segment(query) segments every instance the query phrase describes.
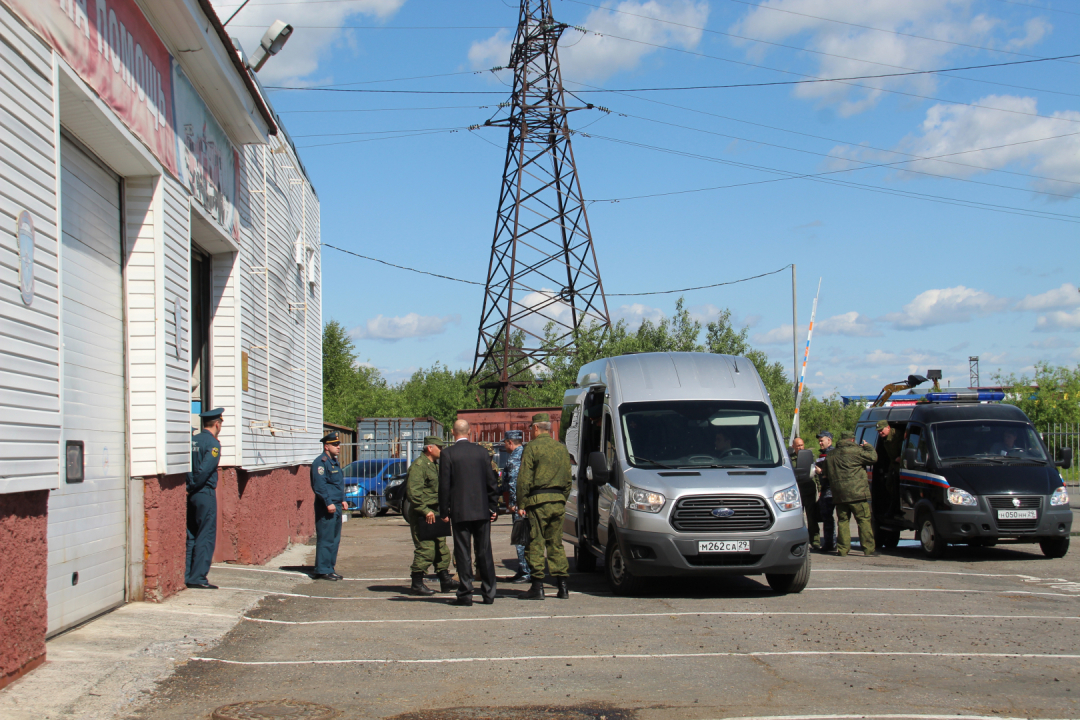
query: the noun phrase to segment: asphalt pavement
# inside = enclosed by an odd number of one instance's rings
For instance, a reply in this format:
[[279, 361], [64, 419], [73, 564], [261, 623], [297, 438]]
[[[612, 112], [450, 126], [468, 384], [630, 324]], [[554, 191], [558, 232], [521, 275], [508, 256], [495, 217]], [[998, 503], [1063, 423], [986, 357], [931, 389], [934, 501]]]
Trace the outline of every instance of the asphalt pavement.
[[[570, 600], [519, 601], [515, 597], [528, 586], [501, 583], [495, 605], [448, 606], [451, 595], [418, 598], [407, 594], [411, 546], [407, 526], [398, 515], [366, 520], [355, 518], [344, 526], [338, 568], [345, 582], [312, 581], [301, 566], [214, 566], [210, 578], [227, 592], [266, 594], [215, 646], [203, 648], [151, 693], [141, 708], [126, 717], [150, 720], [205, 718], [219, 706], [246, 701], [297, 700], [331, 706], [344, 718], [529, 718], [654, 719], [862, 717], [915, 718], [1080, 718], [1080, 547], [1059, 561], [1044, 559], [1037, 545], [1006, 545], [983, 549], [952, 547], [943, 560], [926, 560], [911, 539], [875, 558], [814, 555], [811, 583], [801, 595], [774, 595], [762, 578], [656, 580], [642, 597], [613, 597], [601, 573], [572, 573]], [[500, 575], [509, 578], [516, 563], [505, 516], [492, 529]]]

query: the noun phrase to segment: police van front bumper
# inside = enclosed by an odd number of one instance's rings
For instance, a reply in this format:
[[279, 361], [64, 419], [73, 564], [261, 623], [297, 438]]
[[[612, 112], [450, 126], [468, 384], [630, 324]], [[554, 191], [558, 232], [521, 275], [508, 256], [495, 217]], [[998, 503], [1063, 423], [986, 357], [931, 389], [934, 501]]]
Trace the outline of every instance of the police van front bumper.
[[[1035, 540], [1052, 537], [1070, 537], [1073, 515], [1069, 506], [1046, 506], [1050, 498], [1044, 498], [1043, 506], [1037, 510], [1037, 519], [1029, 521], [999, 520], [996, 509], [987, 507], [969, 510], [952, 509], [934, 514], [934, 520], [938, 534], [947, 541], [955, 543], [984, 538], [1011, 538]], [[980, 506], [986, 505], [985, 498], [981, 498]]]
[[[802, 527], [763, 534], [673, 534], [624, 529], [618, 529], [618, 541], [631, 574], [639, 576], [688, 576], [755, 575], [766, 573], [791, 574], [799, 571], [809, 550], [809, 538], [807, 529]], [[699, 541], [719, 541], [727, 542], [748, 541], [750, 550], [738, 552], [699, 552]]]

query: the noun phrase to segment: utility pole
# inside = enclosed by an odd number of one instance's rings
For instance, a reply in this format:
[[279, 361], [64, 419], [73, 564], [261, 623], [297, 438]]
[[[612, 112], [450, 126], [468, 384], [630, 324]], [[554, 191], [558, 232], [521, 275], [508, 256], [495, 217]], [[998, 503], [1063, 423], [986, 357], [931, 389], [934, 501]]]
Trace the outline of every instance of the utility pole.
[[577, 330], [593, 325], [606, 333], [610, 320], [572, 149], [567, 114], [576, 110], [593, 109], [592, 105], [567, 106], [556, 46], [567, 25], [553, 21], [550, 0], [521, 0], [519, 21], [508, 67], [514, 71], [513, 93], [509, 117], [484, 124], [508, 128], [507, 148], [472, 377], [488, 395], [486, 405], [510, 407], [512, 393], [537, 384], [549, 357], [574, 352]]

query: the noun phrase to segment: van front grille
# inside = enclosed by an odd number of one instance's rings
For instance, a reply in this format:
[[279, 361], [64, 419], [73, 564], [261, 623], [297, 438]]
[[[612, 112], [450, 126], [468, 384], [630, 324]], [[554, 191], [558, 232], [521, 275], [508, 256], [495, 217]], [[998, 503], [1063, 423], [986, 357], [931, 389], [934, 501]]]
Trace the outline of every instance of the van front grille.
[[[766, 531], [773, 525], [773, 516], [764, 499], [756, 496], [738, 495], [701, 495], [680, 498], [671, 514], [670, 523], [675, 530], [682, 532], [725, 533]], [[723, 508], [733, 511], [725, 517], [714, 515], [713, 511]]]
[[989, 496], [987, 500], [991, 508], [995, 509], [994, 514], [998, 530], [1004, 532], [1015, 532], [1034, 531], [1038, 526], [1039, 522], [1038, 513], [1035, 519], [997, 519], [996, 509], [1002, 509], [1006, 510], [1021, 509], [1029, 510], [1033, 509], [1040, 510], [1042, 505], [1042, 498], [1038, 496]]

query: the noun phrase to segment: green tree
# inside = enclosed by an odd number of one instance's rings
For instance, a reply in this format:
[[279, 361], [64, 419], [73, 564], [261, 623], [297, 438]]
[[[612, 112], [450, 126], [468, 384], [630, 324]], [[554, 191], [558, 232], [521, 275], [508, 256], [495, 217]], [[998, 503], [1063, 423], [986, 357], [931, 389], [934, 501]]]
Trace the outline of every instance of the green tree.
[[1035, 364], [1034, 379], [1024, 375], [1003, 375], [1000, 371], [994, 375], [995, 382], [1007, 389], [1006, 402], [1018, 406], [1028, 416], [1039, 431], [1044, 431], [1048, 425], [1058, 423], [1080, 423], [1080, 363], [1074, 369], [1067, 366], [1055, 366], [1044, 361]]

